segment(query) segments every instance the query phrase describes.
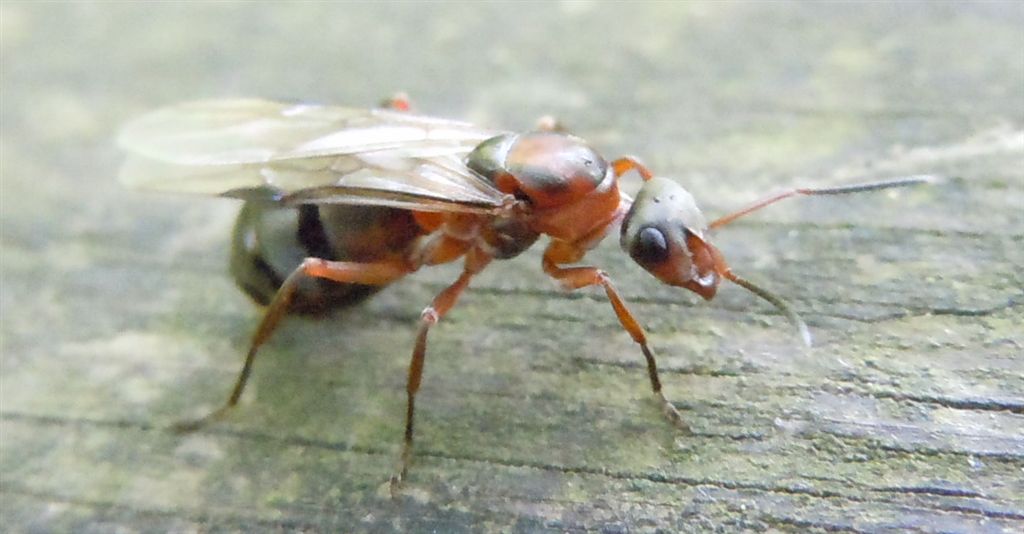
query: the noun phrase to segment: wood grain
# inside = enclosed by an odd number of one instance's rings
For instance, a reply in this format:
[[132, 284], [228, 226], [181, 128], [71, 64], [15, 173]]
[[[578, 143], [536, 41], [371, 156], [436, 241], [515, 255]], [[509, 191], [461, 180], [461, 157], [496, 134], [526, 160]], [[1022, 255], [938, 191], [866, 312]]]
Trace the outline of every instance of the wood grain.
[[[1024, 91], [1024, 8], [1014, 3], [792, 4], [788, 3], [562, 4], [557, 7], [448, 4], [233, 6], [94, 4], [36, 5], [3, 4], [2, 195], [0, 329], [0, 518], [6, 531], [591, 531], [770, 530], [1002, 532], [1024, 531]], [[320, 320], [291, 319], [261, 355], [243, 403], [226, 421], [188, 436], [174, 435], [165, 426], [217, 406], [228, 392], [258, 313], [226, 275], [227, 241], [237, 204], [225, 200], [153, 195], [121, 190], [114, 179], [120, 158], [111, 142], [118, 124], [149, 107], [197, 97], [248, 95], [371, 104], [396, 89], [408, 90], [421, 110], [501, 127], [530, 128], [535, 117], [552, 112], [610, 156], [636, 152], [653, 168], [686, 184], [712, 218], [781, 186], [839, 184], [864, 177], [930, 173], [947, 177], [935, 186], [852, 197], [791, 200], [723, 229], [714, 239], [738, 272], [787, 297], [810, 323], [816, 346], [804, 350], [783, 317], [735, 287], [725, 287], [711, 304], [663, 286], [630, 263], [611, 238], [587, 258], [608, 271], [650, 334], [668, 397], [691, 423], [695, 436], [678, 436], [660, 415], [648, 387], [643, 360], [599, 290], [564, 295], [541, 273], [538, 250], [488, 268], [432, 334], [418, 416], [416, 461], [402, 497], [390, 499], [385, 486], [401, 444], [405, 370], [420, 309], [457, 274], [457, 265], [424, 271], [388, 289], [364, 305]]]

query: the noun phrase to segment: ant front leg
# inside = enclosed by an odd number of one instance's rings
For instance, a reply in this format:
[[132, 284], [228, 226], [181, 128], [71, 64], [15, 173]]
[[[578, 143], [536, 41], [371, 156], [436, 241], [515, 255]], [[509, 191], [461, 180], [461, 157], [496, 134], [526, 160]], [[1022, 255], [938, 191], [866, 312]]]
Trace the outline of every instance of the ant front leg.
[[688, 435], [691, 431], [676, 408], [664, 396], [655, 357], [648, 345], [645, 332], [613, 285], [607, 273], [594, 267], [561, 267], [560, 264], [572, 263], [580, 260], [586, 250], [571, 243], [553, 240], [543, 255], [543, 268], [546, 273], [560, 282], [565, 289], [572, 290], [599, 285], [603, 287], [621, 325], [640, 347], [645, 359], [652, 389], [660, 404], [663, 412], [671, 424]]
[[457, 280], [439, 293], [422, 313], [414, 347], [409, 366], [407, 380], [407, 408], [403, 446], [398, 471], [390, 478], [390, 490], [393, 497], [397, 494], [399, 487], [406, 477], [411, 459], [414, 433], [415, 397], [420, 387], [425, 362], [427, 338], [430, 328], [438, 322], [454, 305], [461, 294], [468, 286], [473, 276], [483, 270], [492, 258], [476, 249], [472, 249], [467, 254], [463, 271]]
[[632, 156], [624, 156], [611, 161], [610, 163], [616, 178], [620, 177], [631, 170], [637, 171], [641, 176], [644, 181], [648, 181], [654, 177], [653, 172], [637, 158]]
[[208, 423], [219, 419], [238, 403], [251, 372], [257, 351], [270, 337], [286, 314], [299, 283], [305, 277], [323, 278], [343, 283], [356, 283], [370, 285], [385, 285], [404, 276], [415, 269], [403, 260], [384, 261], [371, 263], [358, 263], [338, 261], [330, 261], [317, 258], [307, 258], [285, 280], [269, 304], [263, 317], [253, 336], [244, 363], [230, 395], [225, 404], [216, 410], [197, 420], [181, 422], [172, 427], [179, 432], [188, 432], [196, 430]]

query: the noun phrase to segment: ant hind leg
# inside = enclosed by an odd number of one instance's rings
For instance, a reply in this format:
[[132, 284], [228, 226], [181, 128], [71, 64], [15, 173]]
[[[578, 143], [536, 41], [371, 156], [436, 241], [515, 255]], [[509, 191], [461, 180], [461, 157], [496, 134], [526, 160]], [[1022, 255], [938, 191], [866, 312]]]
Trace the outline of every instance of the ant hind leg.
[[177, 432], [191, 432], [222, 418], [227, 412], [237, 404], [243, 392], [251, 372], [257, 351], [270, 337], [289, 310], [292, 300], [301, 281], [309, 277], [320, 278], [346, 283], [356, 283], [370, 285], [386, 285], [414, 270], [405, 261], [396, 260], [367, 263], [339, 262], [329, 261], [317, 258], [306, 258], [286, 279], [268, 305], [262, 320], [254, 333], [242, 368], [227, 400], [221, 407], [198, 419], [180, 422], [171, 427]]

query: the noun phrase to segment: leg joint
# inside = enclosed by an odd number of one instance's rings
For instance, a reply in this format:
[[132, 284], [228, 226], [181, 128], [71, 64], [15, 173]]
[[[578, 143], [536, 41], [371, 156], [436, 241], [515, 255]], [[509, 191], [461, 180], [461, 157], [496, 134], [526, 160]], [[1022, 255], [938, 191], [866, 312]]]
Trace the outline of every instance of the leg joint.
[[436, 324], [440, 319], [440, 317], [436, 309], [432, 306], [428, 306], [422, 311], [421, 316], [421, 322], [430, 325]]

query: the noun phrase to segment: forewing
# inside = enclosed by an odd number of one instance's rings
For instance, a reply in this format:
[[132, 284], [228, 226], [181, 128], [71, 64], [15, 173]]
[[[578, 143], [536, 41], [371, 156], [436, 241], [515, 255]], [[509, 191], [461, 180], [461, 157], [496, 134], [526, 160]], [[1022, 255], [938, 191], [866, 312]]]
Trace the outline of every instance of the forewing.
[[481, 141], [501, 132], [479, 128], [469, 123], [424, 116], [384, 109], [364, 109], [308, 104], [294, 104], [251, 99], [190, 102], [154, 111], [126, 125], [119, 138], [120, 145], [130, 152], [162, 162], [183, 165], [213, 165], [259, 163], [288, 159], [351, 154], [387, 150], [413, 157], [468, 151]]
[[434, 211], [493, 211], [504, 204], [504, 195], [463, 164], [463, 157], [482, 141], [499, 133], [459, 122], [385, 110], [370, 110], [301, 104], [287, 104], [257, 100], [228, 100], [190, 103], [155, 111], [125, 126], [118, 141], [131, 154], [120, 173], [123, 183], [140, 188], [293, 202], [374, 204]]

